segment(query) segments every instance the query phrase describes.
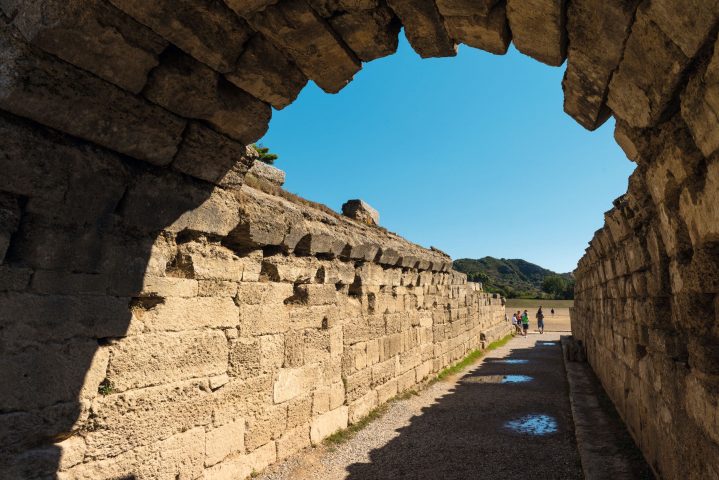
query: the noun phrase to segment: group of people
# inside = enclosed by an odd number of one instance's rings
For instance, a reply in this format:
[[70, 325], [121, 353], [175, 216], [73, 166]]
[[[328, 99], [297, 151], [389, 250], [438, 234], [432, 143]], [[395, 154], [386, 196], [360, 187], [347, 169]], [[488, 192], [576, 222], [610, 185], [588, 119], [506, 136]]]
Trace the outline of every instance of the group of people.
[[[529, 328], [529, 320], [528, 311], [525, 309], [523, 313], [518, 310], [512, 317], [512, 324], [518, 335], [526, 336]], [[544, 314], [541, 306], [540, 306], [535, 316], [537, 320], [537, 326], [540, 334], [543, 334], [544, 330]], [[552, 314], [555, 312], [552, 308]]]

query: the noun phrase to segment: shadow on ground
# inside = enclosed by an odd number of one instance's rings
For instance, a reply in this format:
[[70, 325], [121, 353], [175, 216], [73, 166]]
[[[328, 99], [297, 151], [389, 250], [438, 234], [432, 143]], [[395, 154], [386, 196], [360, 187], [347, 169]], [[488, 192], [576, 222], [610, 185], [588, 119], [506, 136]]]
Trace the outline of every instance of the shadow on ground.
[[[559, 343], [545, 344], [537, 339], [536, 347], [514, 349], [503, 359], [489, 357], [478, 367], [466, 374], [454, 389], [423, 410], [422, 415], [413, 417], [410, 425], [399, 430], [400, 435], [381, 448], [370, 452], [371, 462], [349, 465], [347, 478], [353, 480], [402, 479], [468, 479], [472, 478], [495, 479], [583, 479], [568, 395], [568, 388]], [[528, 416], [542, 416], [539, 424], [554, 426], [556, 431], [541, 435], [519, 432], [508, 427], [509, 421], [528, 426], [525, 431], [533, 431], [532, 422], [527, 423]], [[501, 383], [505, 375], [523, 375], [532, 377], [531, 381]], [[506, 360], [528, 360], [508, 364]]]

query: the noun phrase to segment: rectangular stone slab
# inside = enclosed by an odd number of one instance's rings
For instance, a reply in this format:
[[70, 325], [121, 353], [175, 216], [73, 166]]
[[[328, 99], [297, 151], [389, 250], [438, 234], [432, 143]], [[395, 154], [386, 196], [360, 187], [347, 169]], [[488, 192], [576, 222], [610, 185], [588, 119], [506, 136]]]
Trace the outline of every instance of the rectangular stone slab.
[[681, 98], [681, 114], [689, 129], [696, 144], [704, 156], [708, 158], [719, 149], [719, 96], [717, 92], [719, 88], [719, 52], [715, 49], [714, 53], [705, 70], [700, 70], [690, 80], [686, 89]]
[[329, 93], [336, 93], [344, 87], [361, 67], [360, 62], [335, 35], [324, 20], [303, 0], [287, 0], [248, 17], [249, 24], [290, 55], [306, 76], [314, 81], [321, 88]]
[[367, 10], [353, 10], [336, 14], [328, 19], [331, 26], [341, 37], [358, 58], [365, 62], [393, 54], [398, 46], [398, 35], [401, 28], [401, 24], [392, 11], [384, 5], [375, 9]]
[[435, 0], [440, 14], [444, 17], [464, 17], [479, 16], [486, 17], [501, 0]]
[[471, 16], [445, 16], [444, 21], [450, 36], [458, 42], [496, 54], [501, 55], [505, 54], [511, 41], [511, 34], [507, 20], [505, 5], [499, 4], [486, 16], [475, 15]]
[[91, 72], [110, 82], [134, 93], [139, 93], [145, 84], [148, 72], [158, 64], [157, 56], [167, 45], [166, 41], [147, 28], [108, 3], [97, 0], [4, 0], [8, 3], [15, 3], [13, 23], [27, 41], [66, 61]]
[[405, 30], [405, 35], [415, 51], [423, 58], [455, 56], [457, 51], [455, 43], [449, 36], [443, 25], [442, 19], [433, 0], [389, 0], [388, 3], [401, 20]]
[[622, 60], [610, 83], [610, 88], [607, 103], [617, 117], [627, 122], [630, 126], [645, 128], [653, 125], [658, 121], [674, 95], [684, 71], [691, 61], [681, 50], [652, 20], [644, 7], [640, 7], [627, 42]]
[[173, 160], [185, 124], [183, 120], [94, 76], [56, 59], [26, 44], [11, 25], [0, 25], [0, 108], [70, 134], [93, 142], [124, 154], [159, 165], [165, 165]]
[[641, 0], [573, 0], [568, 6], [568, 23], [567, 27], [569, 36], [568, 64], [563, 83], [565, 97], [564, 106], [565, 111], [587, 129], [594, 130], [608, 119], [610, 112], [605, 104], [610, 80], [622, 57], [625, 42], [629, 34], [635, 11]]
[[109, 0], [118, 8], [150, 28], [200, 61], [220, 72], [225, 73], [233, 70], [237, 59], [243, 50], [245, 42], [249, 39], [251, 32], [246, 23], [229, 9], [223, 2], [210, 0]]
[[271, 114], [271, 107], [233, 85], [210, 68], [178, 50], [174, 50], [163, 54], [161, 65], [153, 71], [144, 92], [145, 96], [152, 101], [183, 117], [205, 120], [221, 132], [242, 143], [249, 144], [259, 139], [267, 130]]
[[301, 90], [307, 83], [307, 78], [286, 53], [277, 48], [266, 38], [257, 32], [248, 43], [245, 50], [239, 59], [235, 70], [227, 74], [226, 78], [231, 82], [257, 98], [272, 105], [275, 109], [281, 109], [293, 102]]
[[566, 57], [567, 37], [565, 27], [565, 0], [507, 0], [507, 12], [515, 46], [521, 52], [551, 66], [561, 66]]

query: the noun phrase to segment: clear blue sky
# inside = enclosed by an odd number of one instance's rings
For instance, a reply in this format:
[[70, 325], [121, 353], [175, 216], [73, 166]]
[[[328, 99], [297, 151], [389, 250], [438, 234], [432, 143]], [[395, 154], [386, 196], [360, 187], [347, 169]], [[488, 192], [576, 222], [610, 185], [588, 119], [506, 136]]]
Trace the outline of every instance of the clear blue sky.
[[261, 142], [281, 156], [276, 165], [287, 172], [286, 189], [337, 210], [346, 199], [362, 198], [379, 210], [383, 226], [421, 245], [438, 247], [455, 258], [478, 258], [488, 255], [501, 258], [522, 258], [559, 272], [573, 271], [594, 231], [603, 225], [603, 213], [611, 208], [613, 199], [625, 192], [633, 166], [613, 140], [613, 120], [594, 132], [587, 132], [563, 112], [561, 81], [564, 69], [548, 67], [518, 53], [512, 46], [507, 56], [497, 56], [461, 45], [457, 58], [422, 60], [414, 53], [402, 35], [398, 54], [368, 63], [339, 95], [326, 94], [313, 84], [308, 85], [294, 104], [274, 113], [269, 132]]

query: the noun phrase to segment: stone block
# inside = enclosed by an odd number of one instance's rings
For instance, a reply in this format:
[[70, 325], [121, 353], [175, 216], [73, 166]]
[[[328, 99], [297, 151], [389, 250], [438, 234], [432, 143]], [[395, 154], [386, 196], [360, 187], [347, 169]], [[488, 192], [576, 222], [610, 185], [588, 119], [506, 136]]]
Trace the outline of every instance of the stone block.
[[32, 273], [30, 269], [4, 265], [0, 265], [0, 292], [24, 291], [28, 287]]
[[313, 401], [313, 397], [311, 394], [291, 400], [288, 404], [288, 414], [287, 425], [289, 429], [303, 425], [308, 424], [312, 415]]
[[100, 478], [152, 478], [165, 479], [180, 478], [185, 475], [191, 478], [196, 478], [202, 475], [204, 458], [205, 434], [203, 428], [192, 428], [153, 444], [129, 450], [114, 457], [79, 464], [58, 475], [60, 479], [94, 480]]
[[266, 411], [268, 405], [272, 405], [273, 381], [273, 374], [258, 374], [245, 379], [237, 379], [231, 378], [230, 382], [215, 392], [209, 400], [212, 404], [212, 426], [219, 426], [243, 418], [250, 418], [261, 414]]
[[326, 22], [303, 0], [287, 0], [268, 7], [249, 16], [248, 20], [254, 29], [260, 32], [273, 43], [289, 54], [305, 75], [328, 93], [336, 93], [346, 85], [361, 67], [360, 63], [352, 53], [348, 51], [342, 42], [338, 41]]
[[285, 182], [286, 173], [285, 172], [271, 165], [258, 160], [254, 162], [248, 173], [249, 176], [262, 183], [269, 184], [275, 187], [281, 187]]
[[366, 224], [373, 226], [379, 225], [379, 212], [361, 199], [355, 199], [353, 200], [349, 200], [342, 205], [342, 211], [343, 215]]
[[142, 291], [140, 296], [147, 297], [159, 297], [163, 298], [172, 297], [178, 297], [189, 298], [198, 296], [199, 292], [198, 281], [193, 279], [170, 277], [151, 276], [147, 275], [143, 280]]
[[311, 364], [296, 368], [284, 368], [280, 369], [277, 375], [277, 379], [274, 384], [274, 403], [281, 403], [309, 392], [317, 382], [320, 376], [319, 366], [315, 364]]
[[196, 178], [229, 188], [239, 188], [243, 181], [246, 173], [254, 160], [254, 152], [250, 151], [247, 146], [228, 137], [198, 122], [190, 122], [185, 132], [176, 157], [172, 164], [172, 168]]
[[348, 406], [342, 406], [336, 409], [314, 418], [310, 427], [310, 438], [312, 445], [317, 445], [323, 440], [337, 431], [347, 428], [348, 422]]
[[263, 336], [248, 338], [239, 338], [230, 342], [229, 363], [229, 374], [235, 376], [242, 378], [248, 378], [265, 373], [271, 373], [280, 368], [283, 364], [285, 345], [284, 340], [282, 335], [261, 335]]
[[284, 433], [281, 438], [277, 440], [277, 461], [284, 460], [284, 459], [311, 445], [308, 425], [302, 425]]
[[716, 240], [719, 235], [719, 222], [717, 222], [717, 207], [719, 200], [719, 162], [715, 159], [707, 164], [706, 176], [702, 191], [692, 192], [689, 188], [685, 188], [680, 195], [679, 211], [687, 226], [690, 239], [695, 249], [703, 245]]
[[565, 21], [566, 17], [566, 0], [507, 0], [507, 15], [513, 38], [513, 42], [519, 51], [551, 66], [561, 66], [566, 58], [567, 38]]
[[[219, 188], [212, 189], [172, 174], [164, 172], [159, 174], [146, 173], [138, 177], [126, 193], [121, 211], [122, 220], [127, 226], [135, 228], [141, 232], [156, 234], [160, 229], [176, 233], [187, 230], [224, 237], [235, 229], [239, 221], [239, 204], [234, 194]], [[155, 208], [149, 209], [149, 204]]]
[[143, 25], [138, 23], [109, 4], [98, 0], [80, 1], [31, 1], [13, 1], [18, 6], [12, 21], [26, 40], [47, 52], [90, 72], [135, 94], [139, 93], [145, 85], [148, 72], [158, 64], [157, 57], [168, 43]]
[[250, 94], [277, 109], [282, 109], [294, 101], [307, 83], [307, 79], [288, 56], [276, 47], [262, 35], [258, 33], [252, 37], [238, 61], [236, 69], [225, 76], [228, 80]]
[[[0, 108], [20, 116], [30, 118], [40, 123], [133, 157], [158, 165], [168, 165], [176, 153], [185, 122], [162, 109], [152, 105], [102, 80], [41, 52], [25, 43], [10, 25], [3, 25], [0, 31], [0, 62], [5, 66], [0, 72], [0, 80], [4, 86], [0, 95]], [[97, 128], [111, 123], [113, 128]]]
[[400, 19], [404, 27], [407, 38], [413, 48], [422, 58], [455, 56], [457, 51], [456, 45], [446, 32], [436, 5], [433, 0], [389, 0], [388, 4]]
[[267, 130], [271, 114], [271, 107], [230, 83], [210, 68], [179, 51], [164, 54], [160, 66], [153, 70], [143, 93], [148, 99], [183, 117], [205, 120], [222, 133], [244, 144], [252, 143], [262, 137]]
[[[86, 459], [91, 460], [100, 460], [118, 455], [126, 451], [139, 447], [154, 444], [173, 435], [178, 431], [187, 430], [197, 426], [203, 426], [211, 424], [213, 404], [206, 381], [186, 381], [173, 384], [134, 390], [123, 393], [97, 397], [93, 405], [94, 430], [85, 435], [87, 446]], [[204, 462], [204, 429], [200, 429], [202, 437], [200, 449], [202, 453], [201, 463]]]
[[328, 19], [331, 26], [361, 61], [366, 62], [392, 54], [398, 49], [398, 35], [401, 27], [400, 23], [391, 10], [381, 3], [374, 8], [368, 9], [351, 9], [347, 11], [335, 12]]
[[653, 21], [644, 7], [640, 7], [637, 11], [636, 18], [625, 47], [623, 56], [618, 69], [614, 74], [611, 81], [607, 103], [617, 117], [623, 120], [631, 126], [645, 128], [656, 124], [676, 91], [682, 75], [690, 60]]
[[368, 415], [378, 405], [377, 394], [377, 390], [372, 390], [348, 405], [348, 418], [350, 424], [355, 424]]
[[197, 282], [198, 286], [198, 291], [197, 295], [203, 297], [228, 297], [232, 298], [236, 297], [238, 289], [238, 285], [236, 282], [221, 280], [200, 280]]
[[[240, 310], [231, 298], [200, 297], [188, 298], [173, 297], [165, 299], [162, 303], [146, 305], [138, 304], [132, 309], [133, 323], [138, 323], [133, 328], [147, 332], [152, 331], [180, 331], [207, 328], [227, 328], [236, 327], [240, 322], [238, 318]], [[212, 312], [211, 316], [208, 312]]]
[[386, 402], [397, 395], [398, 389], [398, 384], [397, 379], [393, 379], [382, 385], [376, 387], [377, 396], [379, 405]]
[[220, 462], [230, 455], [237, 453], [244, 453], [244, 443], [245, 423], [244, 418], [222, 426], [218, 428], [214, 428], [207, 431], [205, 437], [205, 466], [209, 467]]
[[243, 20], [235, 15], [224, 3], [207, 0], [184, 0], [180, 2], [169, 0], [161, 0], [150, 2], [142, 0], [110, 0], [112, 4], [151, 29], [201, 62], [222, 73], [232, 71], [250, 35], [251, 31]]
[[240, 321], [240, 331], [242, 336], [252, 336], [278, 333], [282, 333], [290, 329], [291, 325], [289, 312], [284, 305], [249, 305], [241, 304], [239, 317]]
[[681, 97], [681, 113], [689, 128], [695, 143], [705, 157], [709, 157], [719, 149], [719, 134], [716, 129], [719, 121], [716, 111], [719, 104], [716, 93], [719, 88], [719, 53], [716, 49], [706, 69], [698, 71], [691, 79]]
[[504, 3], [500, 3], [485, 16], [476, 15], [468, 16], [444, 16], [444, 22], [449, 34], [455, 41], [499, 55], [503, 55], [507, 52], [511, 38], [511, 33], [506, 15], [506, 8]]
[[345, 377], [346, 395], [347, 401], [350, 403], [364, 396], [370, 390], [370, 386], [372, 382], [372, 373], [371, 369], [366, 369], [351, 375]]
[[247, 424], [247, 431], [245, 437], [245, 444], [248, 451], [254, 450], [280, 437], [287, 429], [287, 409], [285, 404], [279, 406], [265, 407], [254, 417], [248, 419]]
[[568, 3], [567, 28], [569, 37], [568, 56], [568, 64], [563, 83], [565, 95], [564, 110], [587, 129], [592, 130], [597, 128], [609, 118], [610, 113], [605, 104], [608, 92], [609, 82], [622, 57], [624, 45], [629, 34], [639, 0], [623, 2], [596, 0], [576, 0]]
[[65, 341], [74, 338], [92, 338], [121, 337], [125, 335], [129, 324], [128, 299], [105, 296], [91, 296], [39, 295], [28, 293], [6, 293], [0, 299], [0, 316], [3, 320], [3, 335], [1, 341], [4, 348], [10, 351], [41, 343], [46, 344]]
[[127, 337], [114, 342], [110, 348], [111, 358], [107, 372], [107, 378], [117, 392], [178, 381], [186, 379], [219, 375], [226, 372], [228, 367], [228, 348], [224, 332], [214, 331], [171, 333], [160, 333]]
[[403, 392], [412, 388], [416, 383], [416, 369], [412, 369], [404, 373], [397, 377], [397, 386], [398, 392]]

